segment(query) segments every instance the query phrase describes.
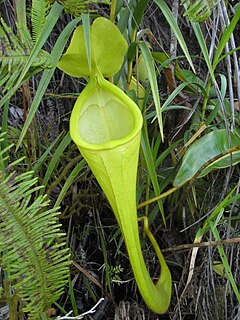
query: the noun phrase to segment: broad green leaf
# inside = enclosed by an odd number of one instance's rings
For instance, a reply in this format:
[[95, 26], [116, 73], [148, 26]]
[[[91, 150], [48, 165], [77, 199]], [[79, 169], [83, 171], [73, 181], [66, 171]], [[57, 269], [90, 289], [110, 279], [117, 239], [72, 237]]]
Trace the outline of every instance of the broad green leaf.
[[146, 7], [148, 4], [149, 0], [140, 0], [138, 1], [133, 13], [132, 24], [133, 29], [137, 29], [139, 26], [142, 20], [143, 15]]
[[187, 81], [193, 83], [198, 83], [204, 88], [205, 86], [204, 81], [192, 72], [191, 70], [181, 69], [181, 71], [183, 75], [186, 80], [187, 83]]
[[[80, 26], [75, 30], [69, 47], [58, 64], [59, 69], [72, 76], [79, 77], [89, 76], [99, 71], [106, 77], [112, 76], [118, 72], [122, 65], [127, 48], [127, 43], [123, 37], [117, 26], [115, 26], [110, 20], [100, 17], [95, 20], [90, 28], [90, 55], [86, 53], [89, 49], [87, 49], [85, 44], [84, 31], [83, 26]], [[90, 68], [88, 60], [92, 61], [91, 62]]]
[[[198, 178], [200, 178], [208, 174], [208, 173], [217, 169], [220, 169], [225, 168], [230, 166], [230, 165], [232, 161], [232, 165], [235, 165], [240, 162], [240, 150], [239, 151], [238, 148], [236, 150], [230, 154], [230, 151], [228, 154], [228, 150], [225, 151], [227, 154], [220, 157], [221, 158], [210, 163], [204, 170], [200, 171], [202, 172], [198, 175]], [[240, 141], [239, 143], [238, 141], [239, 145], [235, 147], [238, 147], [240, 148]]]
[[[206, 97], [205, 87], [206, 88], [204, 81], [201, 78], [196, 75], [190, 70], [179, 68], [180, 73], [180, 77], [186, 80], [185, 81], [190, 83], [189, 88], [194, 89], [194, 92], [197, 92], [196, 91], [202, 94]], [[216, 96], [216, 92], [214, 87], [211, 87], [209, 93], [210, 96]], [[181, 80], [183, 81], [184, 80], [180, 79]], [[177, 71], [176, 74], [177, 76]]]
[[136, 58], [136, 50], [137, 44], [135, 40], [134, 42], [132, 42], [128, 49], [127, 56], [128, 61], [131, 62], [135, 60]]
[[222, 277], [226, 278], [227, 279], [228, 279], [226, 275], [226, 271], [225, 271], [223, 263], [219, 261], [213, 261], [213, 271]]
[[183, 158], [182, 164], [176, 177], [174, 181], [173, 185], [178, 187], [182, 185], [196, 176], [199, 178], [204, 176], [210, 172], [216, 169], [225, 168], [230, 166], [231, 164], [234, 165], [240, 162], [240, 140], [235, 136], [231, 133], [230, 135], [231, 139], [231, 146], [229, 145], [227, 133], [225, 129], [213, 131], [204, 136], [194, 143], [192, 145], [187, 151]]
[[[152, 52], [152, 55], [155, 60], [159, 63], [161, 64], [168, 60], [169, 59], [171, 58], [164, 52]], [[169, 68], [169, 64], [168, 62], [165, 66], [165, 68]]]

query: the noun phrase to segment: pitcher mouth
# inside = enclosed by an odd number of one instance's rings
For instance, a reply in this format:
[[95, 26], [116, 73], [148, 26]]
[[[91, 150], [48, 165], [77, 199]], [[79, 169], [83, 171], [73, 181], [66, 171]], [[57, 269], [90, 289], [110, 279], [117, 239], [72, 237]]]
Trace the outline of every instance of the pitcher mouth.
[[112, 149], [118, 146], [120, 146], [130, 141], [140, 132], [142, 125], [142, 115], [136, 104], [120, 89], [106, 80], [101, 75], [96, 75], [90, 79], [88, 84], [78, 98], [73, 109], [70, 122], [70, 133], [72, 138], [78, 147], [94, 150]]

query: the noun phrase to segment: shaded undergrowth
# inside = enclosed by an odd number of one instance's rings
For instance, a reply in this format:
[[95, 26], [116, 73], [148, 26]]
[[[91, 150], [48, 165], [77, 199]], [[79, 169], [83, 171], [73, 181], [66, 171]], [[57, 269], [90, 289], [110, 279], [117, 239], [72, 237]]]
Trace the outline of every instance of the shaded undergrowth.
[[[31, 66], [29, 79], [19, 84], [11, 98], [5, 98], [5, 90], [1, 94], [4, 100], [1, 115], [2, 130], [7, 132], [5, 143], [18, 145], [18, 151], [9, 153], [12, 161], [25, 155], [24, 165], [16, 167], [19, 173], [32, 170], [43, 187], [35, 196], [46, 193], [52, 207], [61, 207], [60, 221], [66, 234], [66, 240], [71, 253], [70, 278], [63, 295], [53, 306], [56, 317], [72, 310], [75, 316], [86, 312], [103, 297], [94, 314], [85, 315], [86, 319], [237, 319], [240, 313], [238, 297], [226, 269], [228, 263], [235, 285], [240, 284], [239, 246], [234, 244], [218, 247], [212, 242], [235, 238], [239, 240], [239, 165], [211, 172], [203, 178], [191, 181], [167, 196], [145, 206], [138, 210], [139, 216], [149, 216], [151, 230], [162, 249], [173, 278], [172, 300], [168, 312], [161, 316], [152, 313], [144, 304], [136, 286], [122, 236], [111, 209], [100, 187], [68, 134], [70, 113], [78, 95], [85, 86], [85, 80], [64, 75], [55, 67], [73, 30], [80, 20], [66, 13], [59, 13], [60, 18], [51, 30], [43, 48], [47, 53], [40, 57], [45, 59], [40, 68]], [[158, 5], [162, 1], [150, 1], [143, 15], [139, 18], [134, 39], [134, 23], [130, 26], [127, 22], [134, 10], [135, 1], [126, 1], [117, 10], [116, 22], [132, 47], [138, 50], [129, 50], [127, 60], [121, 72], [113, 81], [120, 84], [139, 105], [144, 116], [143, 136], [139, 159], [137, 190], [137, 204], [141, 203], [171, 189], [183, 156], [190, 145], [209, 132], [221, 129], [234, 132], [239, 138], [239, 88], [238, 49], [239, 17], [229, 30], [229, 36], [223, 32], [234, 17], [233, 10], [239, 11], [230, 0], [226, 5], [221, 1], [207, 20], [200, 23], [193, 22], [184, 16], [184, 8], [177, 6], [178, 1], [167, 1], [171, 13], [177, 17], [179, 30], [184, 39], [189, 55], [186, 59], [185, 43], [179, 44], [178, 29], [169, 27], [169, 20]], [[145, 261], [153, 279], [157, 279], [161, 271], [153, 249], [143, 231], [143, 226], [139, 222], [139, 229]], [[2, 5], [2, 16], [7, 24], [16, 32], [14, 10], [12, 1], [4, 1]], [[109, 16], [112, 7], [100, 2], [91, 4], [92, 19], [100, 15]], [[126, 84], [131, 74], [140, 81], [135, 92]], [[171, 251], [165, 250], [183, 244], [189, 244], [188, 248]], [[208, 242], [207, 246], [192, 249], [194, 243]], [[162, 112], [158, 114], [158, 99], [156, 95], [160, 96]], [[65, 34], [55, 46], [65, 27]], [[145, 63], [152, 56], [151, 64]], [[195, 72], [191, 67], [188, 58], [192, 62]], [[21, 69], [25, 66], [21, 59]], [[23, 320], [28, 317], [21, 314]]]

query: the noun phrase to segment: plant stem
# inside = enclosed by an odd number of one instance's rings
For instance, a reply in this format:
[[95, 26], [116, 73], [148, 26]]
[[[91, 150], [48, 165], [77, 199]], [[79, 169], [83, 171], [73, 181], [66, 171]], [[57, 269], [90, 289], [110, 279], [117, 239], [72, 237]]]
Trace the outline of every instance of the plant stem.
[[[114, 23], [116, 11], [116, 8], [117, 0], [112, 0], [111, 3], [110, 17], [110, 21], [112, 21]], [[113, 83], [113, 77], [110, 77], [108, 78], [109, 82]]]
[[201, 248], [213, 246], [224, 245], [236, 244], [240, 243], [240, 238], [231, 238], [233, 239], [228, 239], [217, 241], [210, 241], [197, 243], [185, 244], [179, 245], [175, 247], [165, 248], [167, 249], [162, 249], [162, 252], [167, 252], [180, 251], [193, 249], [195, 247]]
[[[130, 60], [128, 62], [128, 67], [127, 82], [127, 90], [129, 90], [129, 86], [131, 81], [132, 74], [132, 70], [133, 62], [134, 61]], [[136, 39], [137, 29], [135, 28], [134, 30], [133, 28], [131, 40], [131, 45], [133, 44]]]
[[139, 209], [150, 204], [159, 200], [165, 197], [166, 197], [177, 190], [178, 189], [180, 188], [178, 187], [174, 187], [165, 192], [155, 197], [141, 203], [137, 206], [137, 209]]
[[111, 3], [110, 19], [110, 21], [114, 22], [115, 19], [116, 9], [117, 0], [112, 0]]

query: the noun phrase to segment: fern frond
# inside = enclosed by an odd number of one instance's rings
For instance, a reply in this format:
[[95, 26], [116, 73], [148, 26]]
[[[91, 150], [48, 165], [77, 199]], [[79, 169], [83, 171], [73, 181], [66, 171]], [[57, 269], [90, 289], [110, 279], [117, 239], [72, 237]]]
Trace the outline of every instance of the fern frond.
[[[59, 4], [63, 6], [63, 7], [66, 12], [75, 16], [79, 16], [82, 14], [80, 13], [89, 12], [89, 4], [97, 1], [85, 0], [56, 0]], [[52, 3], [55, 1], [53, 0], [47, 0], [50, 2], [48, 3]]]
[[[28, 59], [34, 44], [32, 40], [28, 31], [20, 28], [18, 29], [20, 36], [15, 35], [11, 28], [5, 23], [3, 19], [0, 19], [0, 87], [3, 87], [2, 94], [7, 93], [10, 97], [14, 92], [14, 86], [26, 63]], [[43, 69], [51, 66], [50, 55], [41, 49], [40, 53], [32, 65], [29, 74], [34, 74], [38, 72]]]
[[50, 5], [48, 1], [49, 0], [32, 0], [31, 15], [32, 30], [32, 34], [34, 42], [38, 39], [39, 36], [45, 22], [48, 11], [49, 11]]
[[[62, 293], [69, 275], [68, 269], [69, 263], [68, 249], [66, 249], [66, 244], [63, 240], [64, 233], [61, 232], [58, 217], [59, 213], [54, 209], [48, 209], [49, 202], [42, 195], [34, 199], [35, 192], [41, 187], [36, 185], [37, 179], [32, 177], [32, 172], [27, 172], [19, 175], [14, 171], [8, 174], [8, 167], [4, 170], [0, 171], [0, 262], [1, 268], [9, 273], [9, 278], [15, 291], [25, 305], [23, 310], [28, 313], [28, 319], [36, 320], [41, 318], [42, 314], [50, 307], [53, 302], [57, 300]], [[4, 159], [4, 155], [8, 150], [4, 150], [0, 152], [0, 158]]]
[[187, 16], [190, 21], [195, 22], [201, 22], [205, 20], [212, 14], [212, 10], [217, 6], [220, 1], [221, 0], [182, 0], [181, 4], [184, 5], [185, 3], [185, 7], [186, 11], [184, 15]]

